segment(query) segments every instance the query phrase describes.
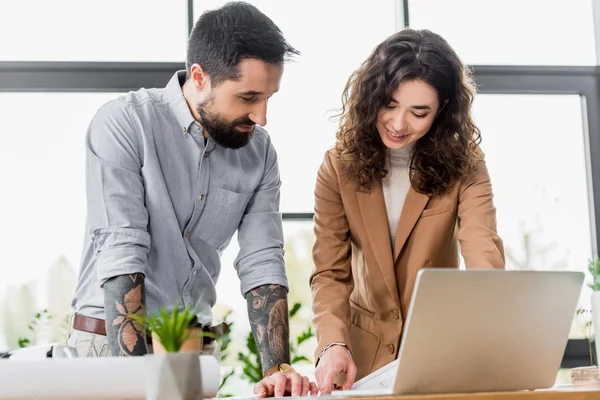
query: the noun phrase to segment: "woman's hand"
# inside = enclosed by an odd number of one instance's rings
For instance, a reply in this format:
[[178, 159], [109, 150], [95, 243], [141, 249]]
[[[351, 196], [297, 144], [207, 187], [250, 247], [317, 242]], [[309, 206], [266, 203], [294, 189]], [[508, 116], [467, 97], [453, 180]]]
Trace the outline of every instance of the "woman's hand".
[[334, 380], [341, 373], [345, 373], [345, 380], [341, 388], [344, 390], [350, 390], [355, 380], [357, 369], [352, 357], [346, 347], [341, 345], [334, 345], [325, 351], [320, 358], [315, 372], [315, 376], [321, 395], [328, 395], [335, 389]]

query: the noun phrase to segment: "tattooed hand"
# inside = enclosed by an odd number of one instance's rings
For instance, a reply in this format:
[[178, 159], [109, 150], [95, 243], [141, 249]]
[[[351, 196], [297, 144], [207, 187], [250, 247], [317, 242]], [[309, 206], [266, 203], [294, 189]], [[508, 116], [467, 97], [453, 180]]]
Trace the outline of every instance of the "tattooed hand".
[[106, 325], [106, 331], [112, 355], [126, 356], [143, 355], [148, 353], [146, 341], [146, 329], [143, 324], [133, 319], [128, 315], [135, 314], [142, 318], [146, 315], [145, 302], [144, 275], [139, 274], [123, 275], [109, 279], [104, 285]]

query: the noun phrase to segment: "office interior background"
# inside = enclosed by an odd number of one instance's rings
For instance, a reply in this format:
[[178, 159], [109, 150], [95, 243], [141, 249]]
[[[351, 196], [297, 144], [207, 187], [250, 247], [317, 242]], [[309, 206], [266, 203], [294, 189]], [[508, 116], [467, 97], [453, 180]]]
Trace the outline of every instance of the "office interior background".
[[[293, 335], [310, 325], [308, 277], [311, 271], [313, 193], [316, 172], [325, 151], [335, 142], [336, 114], [346, 80], [382, 39], [405, 27], [430, 29], [446, 38], [463, 60], [472, 67], [479, 92], [474, 103], [474, 118], [482, 133], [482, 144], [494, 188], [499, 233], [505, 242], [507, 269], [586, 271], [588, 260], [597, 254], [600, 214], [600, 0], [387, 0], [357, 1], [335, 0], [248, 0], [272, 18], [301, 56], [286, 66], [280, 90], [270, 101], [267, 127], [277, 151], [283, 185], [281, 194], [287, 267], [291, 286], [290, 301], [304, 304], [291, 326]], [[178, 0], [0, 0], [0, 178], [1, 186], [0, 207], [0, 350], [15, 349], [23, 338], [35, 343], [66, 340], [67, 319], [79, 267], [85, 220], [84, 137], [88, 123], [101, 105], [126, 91], [165, 86], [174, 71], [184, 68], [188, 29], [203, 11], [220, 6], [226, 1]], [[242, 350], [250, 328], [233, 263], [238, 248], [235, 238], [222, 257], [223, 269], [218, 285], [219, 300], [215, 312], [220, 318], [231, 309], [230, 320], [234, 320], [232, 351]], [[590, 335], [585, 314], [575, 316], [563, 367], [589, 365], [586, 340]], [[46, 309], [50, 318], [29, 330], [36, 313]], [[579, 308], [590, 309], [590, 288], [583, 288]], [[311, 360], [315, 341], [307, 341], [300, 350]]]

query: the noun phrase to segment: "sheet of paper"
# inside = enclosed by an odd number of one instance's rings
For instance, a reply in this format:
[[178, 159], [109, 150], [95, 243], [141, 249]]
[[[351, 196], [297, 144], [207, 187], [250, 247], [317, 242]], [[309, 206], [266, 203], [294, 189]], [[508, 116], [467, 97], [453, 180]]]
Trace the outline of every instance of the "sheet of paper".
[[389, 390], [390, 391], [393, 389], [397, 373], [398, 361], [395, 360], [354, 383], [351, 390], [372, 391], [384, 391]]
[[386, 388], [384, 389], [358, 390], [359, 389], [353, 390], [355, 389], [349, 390], [335, 390], [331, 393], [330, 397], [369, 397], [377, 395], [392, 395], [392, 388]]
[[[47, 359], [39, 360], [0, 360], [0, 399], [83, 399], [92, 398], [115, 399], [144, 399], [144, 357], [106, 357], [102, 358]], [[214, 356], [200, 356], [202, 386], [205, 398], [215, 397], [220, 383], [220, 372], [219, 363]]]

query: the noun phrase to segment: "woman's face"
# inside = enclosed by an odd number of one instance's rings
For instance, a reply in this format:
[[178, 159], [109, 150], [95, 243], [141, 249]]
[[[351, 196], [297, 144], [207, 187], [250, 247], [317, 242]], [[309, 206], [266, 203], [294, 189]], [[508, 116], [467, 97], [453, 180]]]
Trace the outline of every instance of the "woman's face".
[[419, 80], [400, 82], [390, 103], [379, 112], [376, 125], [379, 134], [385, 146], [391, 149], [401, 149], [423, 137], [429, 130], [438, 112], [439, 104], [438, 94], [435, 89], [423, 81]]

